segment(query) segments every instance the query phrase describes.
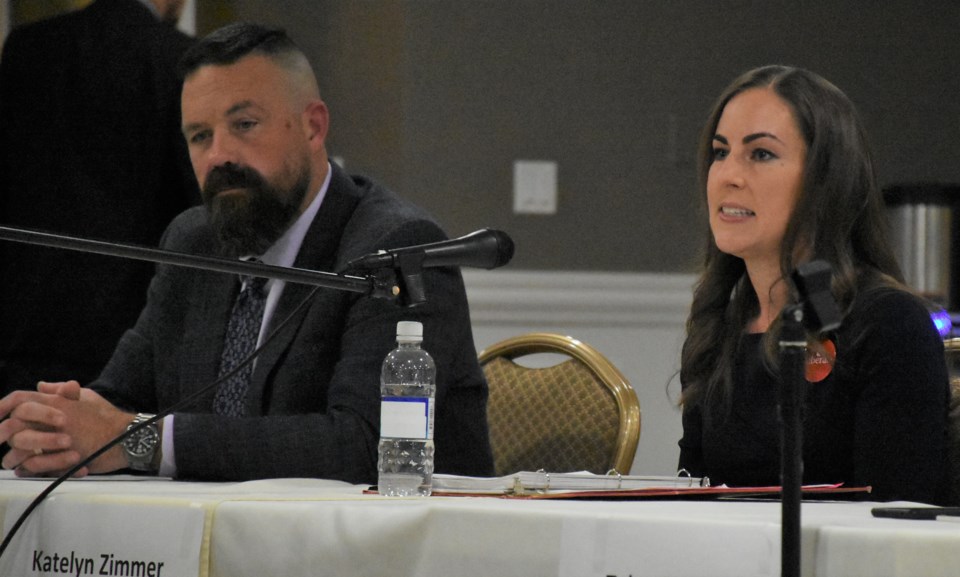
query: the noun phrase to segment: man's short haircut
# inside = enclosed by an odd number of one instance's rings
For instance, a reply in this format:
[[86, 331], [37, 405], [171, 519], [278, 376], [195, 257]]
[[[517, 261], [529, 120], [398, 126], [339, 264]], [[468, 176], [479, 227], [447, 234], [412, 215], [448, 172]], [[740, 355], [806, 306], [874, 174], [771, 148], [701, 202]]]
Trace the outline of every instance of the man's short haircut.
[[190, 48], [181, 58], [177, 69], [182, 79], [192, 74], [202, 67], [210, 65], [230, 65], [251, 54], [258, 54], [271, 58], [286, 67], [291, 66], [295, 60], [301, 62], [306, 59], [302, 52], [283, 29], [270, 27], [244, 22], [238, 22], [217, 29]]

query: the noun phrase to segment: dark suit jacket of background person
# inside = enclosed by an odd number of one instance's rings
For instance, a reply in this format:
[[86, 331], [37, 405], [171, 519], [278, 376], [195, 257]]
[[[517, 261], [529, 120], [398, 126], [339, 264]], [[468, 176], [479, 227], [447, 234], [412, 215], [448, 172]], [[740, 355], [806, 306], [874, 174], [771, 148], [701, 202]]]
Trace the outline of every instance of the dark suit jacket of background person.
[[[240, 480], [273, 477], [321, 477], [357, 483], [375, 483], [380, 405], [379, 377], [383, 357], [396, 346], [396, 321], [417, 320], [424, 324], [424, 348], [434, 357], [437, 367], [435, 438], [437, 472], [490, 476], [493, 470], [486, 420], [487, 386], [477, 362], [464, 286], [458, 268], [427, 268], [423, 272], [427, 303], [410, 309], [392, 301], [334, 289], [321, 289], [310, 304], [257, 359], [244, 413], [247, 419], [211, 415], [213, 391], [175, 417], [174, 440], [178, 477], [211, 480]], [[166, 408], [213, 381], [217, 376], [226, 325], [240, 283], [236, 275], [161, 265], [151, 285], [147, 305], [135, 327], [125, 334], [104, 373], [92, 386], [119, 406], [151, 413]], [[440, 241], [447, 236], [425, 212], [368, 180], [349, 176], [333, 164], [332, 181], [293, 267], [334, 272], [354, 258], [383, 249]], [[216, 254], [217, 246], [204, 208], [196, 207], [175, 218], [162, 242], [166, 249], [197, 254]], [[311, 286], [287, 283], [270, 324], [275, 328], [311, 290]]]
[[[86, 9], [15, 29], [5, 43], [0, 71], [0, 224], [119, 242], [156, 246], [167, 224], [179, 213], [200, 200], [180, 127], [179, 105], [180, 87], [174, 65], [193, 40], [170, 25], [162, 23], [138, 0], [98, 0]], [[36, 381], [74, 378], [87, 383], [100, 373], [124, 330], [133, 324], [142, 308], [154, 266], [149, 263], [0, 241], [0, 392], [35, 386]]]

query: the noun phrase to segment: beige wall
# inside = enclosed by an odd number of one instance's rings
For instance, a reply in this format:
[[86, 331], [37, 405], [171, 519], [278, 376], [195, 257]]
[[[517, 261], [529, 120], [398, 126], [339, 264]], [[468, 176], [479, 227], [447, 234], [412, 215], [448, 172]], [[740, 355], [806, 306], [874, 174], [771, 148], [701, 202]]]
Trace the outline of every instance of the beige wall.
[[[883, 3], [714, 0], [668, 2], [564, 0], [196, 0], [196, 30], [201, 34], [236, 18], [284, 26], [312, 57], [334, 118], [329, 147], [349, 168], [375, 177], [433, 211], [455, 236], [489, 225], [508, 231], [518, 244], [513, 266], [520, 269], [667, 272], [694, 272], [703, 238], [695, 195], [694, 148], [697, 133], [715, 95], [736, 75], [749, 67], [776, 62], [811, 67], [838, 85], [858, 104], [872, 142], [881, 184], [928, 182], [960, 183], [960, 40], [960, 4], [952, 0], [889, 0]], [[552, 160], [558, 163], [559, 211], [550, 217], [512, 214], [512, 167], [516, 159]], [[31, 7], [88, 0], [11, 0]]]
[[[507, 230], [518, 243], [513, 266], [521, 269], [693, 272], [703, 238], [696, 214], [694, 155], [696, 135], [713, 99], [734, 76], [751, 67], [774, 62], [811, 67], [838, 85], [858, 104], [871, 138], [881, 183], [924, 181], [960, 182], [960, 40], [960, 4], [952, 0], [888, 0], [883, 3], [719, 0], [660, 2], [629, 0], [386, 0], [317, 2], [313, 0], [232, 1], [234, 16], [284, 25], [314, 60], [332, 113], [331, 147], [351, 169], [371, 174], [432, 210], [455, 236], [489, 225]], [[559, 208], [555, 216], [512, 215], [512, 164], [515, 159], [544, 159], [558, 162]]]

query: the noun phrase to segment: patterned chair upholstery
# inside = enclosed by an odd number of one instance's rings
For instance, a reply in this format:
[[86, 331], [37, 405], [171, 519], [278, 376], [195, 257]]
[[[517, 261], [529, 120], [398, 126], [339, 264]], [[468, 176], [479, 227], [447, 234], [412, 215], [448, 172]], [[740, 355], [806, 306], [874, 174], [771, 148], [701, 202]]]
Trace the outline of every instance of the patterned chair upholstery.
[[951, 397], [949, 408], [949, 441], [948, 452], [952, 483], [953, 493], [952, 497], [955, 504], [960, 504], [960, 338], [944, 340], [946, 358], [950, 377]]
[[[588, 345], [571, 337], [547, 333], [531, 333], [499, 342], [481, 352], [479, 358], [490, 388], [487, 412], [496, 473], [499, 477], [519, 471], [571, 472], [585, 470], [603, 475], [613, 469], [623, 474], [630, 472], [640, 434], [640, 408], [636, 394], [625, 378], [604, 356]], [[560, 354], [567, 358], [558, 364], [543, 368], [532, 368], [515, 363], [514, 359], [539, 353]]]

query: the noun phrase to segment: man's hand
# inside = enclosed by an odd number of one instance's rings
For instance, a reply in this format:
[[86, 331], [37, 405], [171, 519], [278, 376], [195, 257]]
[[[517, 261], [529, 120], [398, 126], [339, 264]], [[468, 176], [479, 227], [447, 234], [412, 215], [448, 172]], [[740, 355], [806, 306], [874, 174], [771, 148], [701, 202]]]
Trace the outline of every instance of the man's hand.
[[[124, 431], [133, 418], [131, 414], [122, 412], [92, 390], [81, 388], [77, 381], [57, 383], [38, 383], [38, 391], [15, 391], [0, 400], [0, 442], [7, 442], [12, 449], [3, 457], [2, 464], [4, 468], [16, 470], [17, 474], [26, 476], [62, 474]], [[106, 473], [128, 466], [120, 447], [115, 447], [78, 472], [77, 477], [89, 473]]]

